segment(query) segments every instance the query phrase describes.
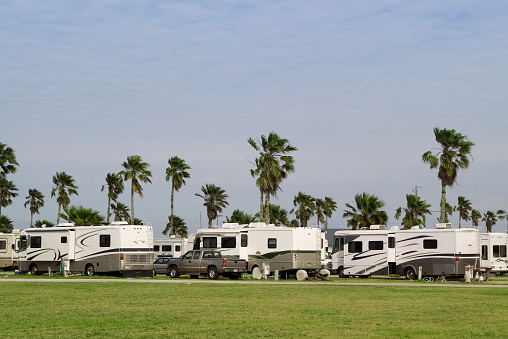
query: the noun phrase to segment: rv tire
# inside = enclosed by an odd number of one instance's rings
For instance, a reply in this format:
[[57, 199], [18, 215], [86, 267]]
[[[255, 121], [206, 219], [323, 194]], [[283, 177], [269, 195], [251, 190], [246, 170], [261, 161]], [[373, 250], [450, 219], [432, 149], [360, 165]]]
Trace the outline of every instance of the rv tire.
[[214, 266], [213, 266], [208, 269], [208, 278], [212, 280], [216, 280], [218, 277], [217, 268]]
[[95, 269], [93, 265], [91, 264], [87, 264], [85, 268], [85, 272], [84, 272], [86, 276], [94, 276], [95, 274]]
[[179, 276], [178, 268], [175, 266], [171, 266], [169, 270], [169, 276], [172, 278], [178, 278]]
[[30, 269], [31, 275], [35, 275], [33, 276], [39, 275], [39, 273], [38, 268], [36, 264], [32, 264], [30, 267]]
[[405, 274], [406, 279], [411, 280], [417, 280], [417, 276], [415, 270], [411, 267], [407, 267], [409, 268], [406, 268], [405, 272], [404, 276]]
[[339, 278], [345, 278], [346, 276], [344, 274], [344, 268], [342, 267], [341, 266], [338, 270], [338, 274]]

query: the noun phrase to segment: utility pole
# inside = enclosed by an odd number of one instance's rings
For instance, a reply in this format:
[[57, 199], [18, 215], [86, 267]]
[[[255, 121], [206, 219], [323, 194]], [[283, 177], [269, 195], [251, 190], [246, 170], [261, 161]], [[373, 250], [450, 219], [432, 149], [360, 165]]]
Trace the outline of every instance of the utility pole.
[[415, 185], [415, 196], [418, 197], [418, 187], [419, 186]]

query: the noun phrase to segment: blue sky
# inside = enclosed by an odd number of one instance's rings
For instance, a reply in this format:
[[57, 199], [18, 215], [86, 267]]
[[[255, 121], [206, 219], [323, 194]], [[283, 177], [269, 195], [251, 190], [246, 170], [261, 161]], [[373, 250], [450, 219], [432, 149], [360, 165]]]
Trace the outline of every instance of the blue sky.
[[[222, 214], [226, 216], [237, 208], [253, 214], [258, 210], [258, 191], [249, 172], [256, 154], [246, 139], [275, 131], [300, 149], [295, 153], [296, 171], [283, 183], [276, 202], [289, 211], [298, 191], [322, 198], [328, 195], [337, 201], [338, 209], [329, 227], [345, 228], [344, 204], [363, 191], [378, 196], [385, 201], [390, 225], [401, 224], [394, 217], [396, 207], [405, 205], [405, 196], [418, 186], [418, 193], [438, 211], [440, 192], [437, 172], [421, 162], [421, 154], [437, 146], [432, 129], [436, 127], [455, 129], [476, 143], [470, 168], [459, 173], [457, 185], [447, 191], [448, 201], [455, 206], [458, 195], [465, 195], [479, 211], [508, 209], [507, 153], [508, 5], [505, 1], [88, 1], [1, 1], [0, 6], [0, 141], [15, 149], [20, 166], [18, 172], [10, 176], [21, 193], [2, 213], [13, 219], [16, 229], [29, 226], [30, 213], [23, 206], [29, 188], [38, 188], [47, 198], [38, 218], [56, 221], [57, 203], [50, 195], [54, 173], [64, 171], [74, 177], [80, 193], [70, 202], [106, 212], [107, 198], [100, 190], [107, 173], [121, 171], [121, 163], [130, 155], [138, 154], [151, 165], [153, 183], [144, 185], [144, 199], [135, 198], [135, 216], [152, 223], [159, 238], [169, 215], [170, 185], [164, 179], [168, 159], [177, 154], [192, 167], [190, 180], [175, 196], [175, 213], [185, 219], [192, 233], [199, 227], [199, 213], [207, 214], [200, 198], [193, 195], [209, 182], [225, 188], [231, 204]], [[496, 225], [494, 231], [506, 231], [505, 219]], [[129, 205], [129, 193], [124, 193], [119, 200]], [[427, 220], [427, 226], [434, 225], [438, 212]], [[456, 226], [459, 218], [454, 214], [450, 219]]]

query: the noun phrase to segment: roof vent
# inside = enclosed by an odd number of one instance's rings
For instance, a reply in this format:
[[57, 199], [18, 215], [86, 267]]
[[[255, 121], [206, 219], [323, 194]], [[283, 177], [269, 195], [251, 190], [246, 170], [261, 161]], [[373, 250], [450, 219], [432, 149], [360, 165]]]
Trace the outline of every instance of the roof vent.
[[60, 223], [56, 226], [59, 227], [72, 227], [76, 225], [73, 223]]
[[240, 227], [241, 226], [237, 223], [223, 223], [222, 226], [223, 229], [236, 229]]
[[263, 228], [267, 226], [264, 222], [252, 222], [254, 223], [250, 223], [249, 226], [251, 228]]
[[370, 230], [384, 230], [386, 229], [386, 225], [371, 225], [370, 228]]
[[112, 226], [117, 226], [124, 225], [128, 225], [128, 222], [126, 221], [114, 221], [109, 224]]
[[420, 230], [421, 229], [420, 226], [416, 225], [418, 226], [413, 226], [409, 229], [414, 230]]
[[435, 225], [435, 228], [438, 229], [450, 229], [452, 228], [452, 224], [450, 223], [439, 223]]

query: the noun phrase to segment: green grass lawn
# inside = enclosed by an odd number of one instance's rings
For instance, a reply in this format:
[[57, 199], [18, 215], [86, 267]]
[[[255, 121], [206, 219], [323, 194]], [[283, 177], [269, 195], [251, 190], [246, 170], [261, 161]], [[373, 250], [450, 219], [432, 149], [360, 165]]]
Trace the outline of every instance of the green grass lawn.
[[431, 288], [395, 286], [355, 286], [343, 284], [305, 285], [224, 284], [195, 283], [191, 280], [177, 284], [110, 281], [89, 283], [85, 282], [63, 282], [53, 283], [39, 279], [29, 282], [0, 282], [0, 333], [5, 337], [168, 337], [179, 338], [234, 337], [314, 337], [325, 338], [348, 337], [475, 337], [479, 336], [508, 338], [508, 288], [463, 288], [435, 287]]

